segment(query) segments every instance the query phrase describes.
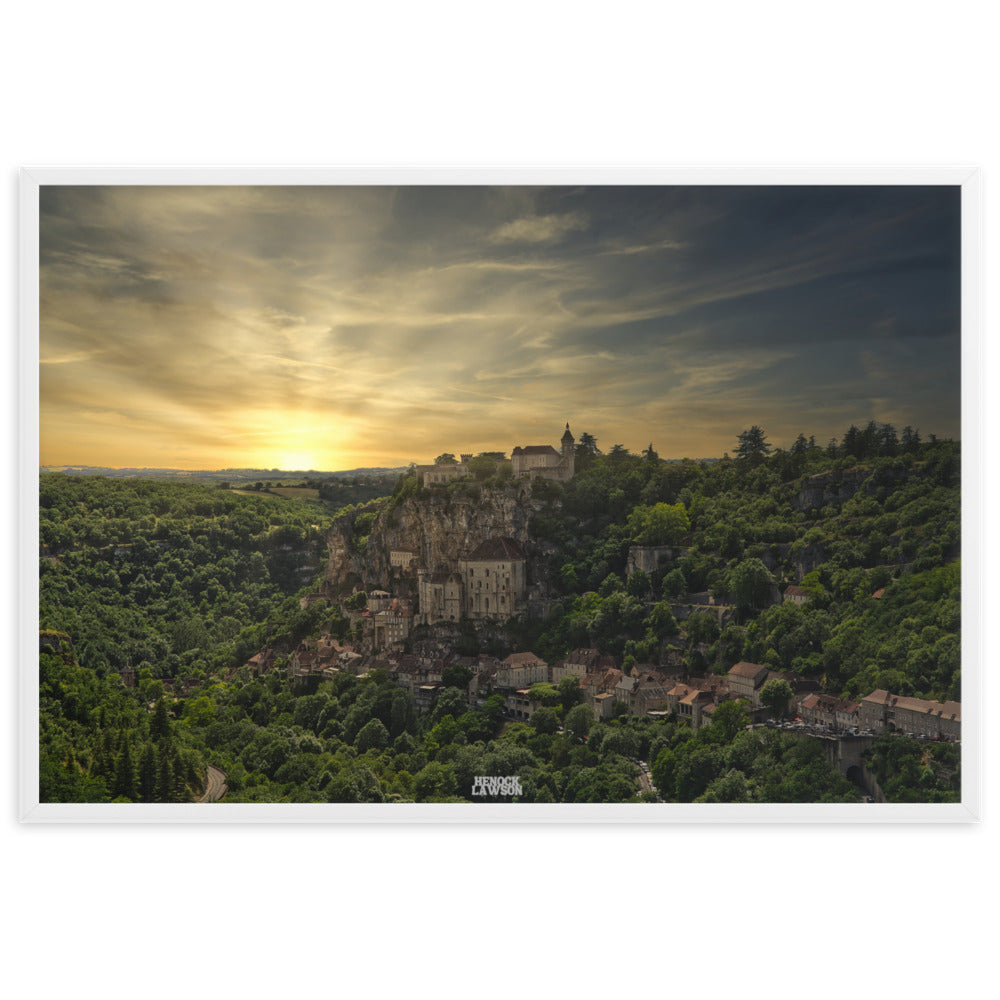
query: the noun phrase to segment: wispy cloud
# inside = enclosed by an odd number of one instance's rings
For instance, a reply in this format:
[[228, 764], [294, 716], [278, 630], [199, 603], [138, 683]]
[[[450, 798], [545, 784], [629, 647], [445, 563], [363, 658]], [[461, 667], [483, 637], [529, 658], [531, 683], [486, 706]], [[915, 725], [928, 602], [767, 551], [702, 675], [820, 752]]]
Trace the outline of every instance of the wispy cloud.
[[562, 423], [638, 448], [656, 438], [661, 455], [716, 454], [732, 446], [742, 420], [773, 428], [772, 440], [793, 427], [825, 437], [876, 414], [892, 414], [939, 434], [958, 433], [958, 202], [942, 189], [718, 189], [60, 188], [43, 190], [41, 219], [41, 426], [43, 462], [139, 465], [275, 465], [280, 451], [315, 454], [317, 468], [400, 463], [450, 450], [503, 449], [561, 431]]
[[507, 222], [496, 229], [489, 237], [490, 242], [499, 244], [510, 243], [520, 243], [537, 244], [552, 243], [563, 238], [566, 234], [585, 229], [587, 225], [587, 218], [582, 212], [571, 212], [559, 215], [527, 216]]

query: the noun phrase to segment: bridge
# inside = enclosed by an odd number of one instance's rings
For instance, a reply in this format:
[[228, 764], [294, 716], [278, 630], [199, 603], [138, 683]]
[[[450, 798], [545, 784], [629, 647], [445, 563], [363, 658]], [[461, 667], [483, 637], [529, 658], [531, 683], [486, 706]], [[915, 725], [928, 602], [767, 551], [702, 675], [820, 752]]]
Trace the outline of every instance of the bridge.
[[818, 740], [824, 747], [831, 766], [839, 770], [842, 775], [856, 784], [860, 784], [861, 774], [865, 769], [864, 754], [876, 740], [876, 736], [868, 735], [836, 734], [807, 732], [803, 734]]
[[808, 726], [798, 728], [780, 728], [779, 731], [801, 739], [810, 738], [818, 741], [824, 749], [828, 762], [848, 780], [876, 801], [884, 801], [882, 793], [876, 782], [873, 774], [867, 769], [864, 755], [878, 737], [872, 734], [860, 735], [845, 733], [833, 733]]

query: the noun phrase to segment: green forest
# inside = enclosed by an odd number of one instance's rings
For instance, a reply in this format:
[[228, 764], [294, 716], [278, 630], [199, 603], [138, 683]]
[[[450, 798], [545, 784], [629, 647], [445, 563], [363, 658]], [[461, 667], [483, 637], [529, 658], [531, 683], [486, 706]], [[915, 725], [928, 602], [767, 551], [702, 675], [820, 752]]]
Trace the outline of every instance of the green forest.
[[[299, 598], [317, 588], [325, 559], [324, 535], [336, 511], [330, 503], [171, 482], [46, 474], [40, 482], [40, 794], [43, 802], [190, 802], [201, 794], [208, 764], [225, 771], [229, 802], [468, 802], [474, 775], [519, 776], [525, 802], [860, 802], [859, 791], [828, 767], [817, 742], [763, 727], [747, 729], [744, 703], [725, 703], [698, 733], [679, 719], [617, 717], [598, 723], [575, 684], [543, 685], [530, 724], [506, 720], [499, 694], [469, 705], [467, 671], [452, 670], [431, 711], [418, 714], [411, 696], [383, 672], [289, 681], [282, 661], [303, 638], [324, 632], [350, 639], [350, 621], [324, 602], [301, 607]], [[733, 456], [710, 462], [661, 460], [652, 446], [635, 456], [617, 444], [604, 453], [589, 434], [577, 445], [577, 475], [565, 485], [536, 479], [531, 487], [533, 555], [553, 600], [546, 618], [510, 620], [495, 639], [497, 651], [532, 650], [551, 663], [577, 646], [614, 654], [624, 670], [680, 664], [690, 672], [723, 672], [742, 658], [815, 680], [832, 693], [855, 699], [876, 688], [939, 700], [960, 698], [959, 445], [869, 423], [822, 447], [802, 435], [789, 450], [771, 448], [759, 427], [738, 435]], [[869, 765], [891, 801], [957, 801], [959, 783], [958, 748], [892, 737], [873, 746]], [[470, 480], [434, 488], [466, 493], [518, 489], [485, 466]], [[383, 499], [358, 498], [369, 514], [425, 492], [411, 472]], [[635, 545], [663, 547], [656, 571], [627, 573], [628, 549]], [[280, 651], [274, 671], [255, 678], [243, 664], [265, 646]], [[779, 603], [780, 591], [793, 582], [809, 593], [805, 604]], [[709, 595], [724, 618], [695, 602], [694, 595]], [[135, 687], [124, 686], [121, 671], [134, 671]], [[466, 654], [479, 651], [476, 638], [467, 634]]]

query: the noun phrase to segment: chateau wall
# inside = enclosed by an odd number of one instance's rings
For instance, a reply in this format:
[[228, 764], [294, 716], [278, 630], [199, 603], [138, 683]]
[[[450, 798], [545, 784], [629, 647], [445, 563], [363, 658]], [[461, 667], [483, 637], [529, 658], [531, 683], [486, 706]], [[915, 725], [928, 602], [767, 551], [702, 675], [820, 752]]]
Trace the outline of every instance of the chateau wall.
[[462, 560], [459, 564], [459, 571], [465, 596], [464, 607], [466, 617], [474, 619], [487, 618], [506, 618], [519, 613], [523, 609], [526, 591], [526, 569], [524, 560], [495, 561], [477, 560]]

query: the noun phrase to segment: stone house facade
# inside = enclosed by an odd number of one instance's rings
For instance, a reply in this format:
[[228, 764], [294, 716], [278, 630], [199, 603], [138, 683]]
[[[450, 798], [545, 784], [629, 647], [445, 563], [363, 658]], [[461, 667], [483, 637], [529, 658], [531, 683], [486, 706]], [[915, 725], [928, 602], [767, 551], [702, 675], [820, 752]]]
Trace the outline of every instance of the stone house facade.
[[463, 478], [468, 475], [468, 466], [463, 462], [438, 465], [416, 465], [416, 472], [419, 479], [424, 485], [443, 485], [455, 479]]
[[729, 670], [727, 676], [729, 690], [732, 697], [737, 698], [745, 698], [755, 707], [759, 707], [759, 691], [769, 675], [769, 670], [766, 666], [745, 661], [740, 661]]
[[894, 695], [879, 688], [862, 699], [858, 713], [858, 723], [861, 728], [875, 732], [894, 731], [937, 739], [959, 741], [961, 733], [961, 703], [950, 701], [942, 703], [924, 699]]
[[431, 575], [423, 571], [418, 571], [419, 622], [427, 624], [440, 621], [459, 621], [463, 616], [463, 588], [461, 576], [456, 572], [450, 573], [444, 572]]
[[706, 723], [703, 719], [704, 708], [715, 703], [715, 695], [711, 690], [705, 689], [690, 683], [674, 685], [667, 693], [667, 699], [668, 711], [681, 719], [688, 719], [695, 730], [700, 729]]
[[410, 602], [405, 599], [395, 598], [384, 609], [377, 612], [374, 617], [374, 644], [377, 649], [385, 649], [397, 643], [405, 642], [411, 631], [414, 615]]
[[459, 564], [459, 575], [463, 584], [464, 616], [473, 619], [508, 618], [524, 610], [527, 590], [526, 557], [519, 543], [509, 538], [492, 538], [483, 542]]
[[505, 619], [526, 610], [527, 590], [526, 556], [519, 543], [512, 538], [492, 538], [484, 541], [459, 561], [455, 571], [429, 574], [424, 570], [418, 570], [419, 622], [427, 624], [442, 621]]
[[534, 683], [547, 682], [549, 677], [548, 666], [541, 658], [530, 652], [512, 653], [502, 661], [497, 670], [495, 686], [502, 688], [527, 688]]
[[850, 729], [857, 724], [859, 703], [845, 701], [832, 695], [814, 692], [807, 695], [799, 701], [799, 715], [804, 722], [839, 729]]
[[581, 680], [589, 673], [616, 667], [616, 660], [612, 655], [602, 654], [596, 649], [592, 648], [576, 648], [564, 660], [558, 661], [550, 669], [550, 682], [557, 685], [566, 676], [574, 676]]
[[392, 548], [389, 553], [389, 564], [391, 569], [406, 569], [410, 566], [412, 562], [418, 559], [419, 554], [415, 548], [401, 547]]

